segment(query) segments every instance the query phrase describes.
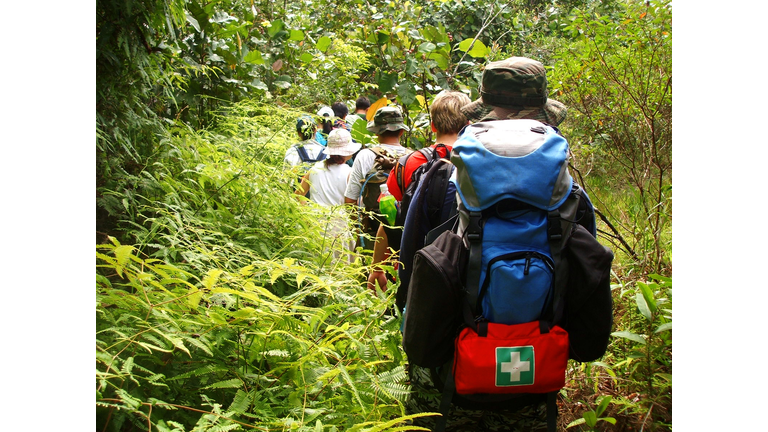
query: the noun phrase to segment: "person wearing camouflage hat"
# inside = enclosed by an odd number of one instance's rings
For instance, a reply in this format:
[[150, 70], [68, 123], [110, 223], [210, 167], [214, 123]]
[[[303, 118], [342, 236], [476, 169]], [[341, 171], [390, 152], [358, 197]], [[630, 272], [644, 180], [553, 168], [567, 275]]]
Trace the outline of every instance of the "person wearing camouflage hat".
[[567, 112], [565, 105], [548, 97], [546, 71], [542, 63], [528, 58], [520, 57], [512, 57], [505, 60], [493, 62], [487, 65], [483, 73], [480, 91], [481, 98], [462, 108], [462, 111], [469, 120], [473, 122], [488, 120], [515, 119], [530, 119], [537, 120], [555, 127], [565, 119]]
[[[378, 189], [383, 193], [387, 192], [385, 183], [379, 185], [378, 181], [368, 181], [371, 170], [375, 168], [376, 161], [385, 155], [386, 159], [395, 161], [410, 150], [400, 144], [400, 137], [409, 129], [404, 123], [402, 111], [396, 106], [384, 106], [377, 110], [372, 121], [368, 122], [367, 129], [376, 134], [379, 144], [362, 150], [355, 157], [345, 193], [345, 202], [349, 204], [355, 204], [362, 200], [363, 195], [375, 194], [377, 198], [379, 194]], [[380, 222], [374, 218], [367, 218], [363, 223], [364, 227], [363, 232], [375, 238], [379, 230]], [[361, 245], [365, 249], [372, 250], [375, 242], [369, 241]], [[381, 261], [384, 257], [381, 254], [373, 257], [374, 263]], [[378, 212], [378, 208], [373, 208], [364, 205], [365, 210]], [[365, 190], [370, 188], [370, 192]]]
[[377, 110], [374, 116], [373, 120], [369, 121], [367, 125], [367, 130], [379, 136], [384, 135], [388, 131], [394, 132], [405, 131], [409, 131], [409, 129], [404, 123], [403, 115], [399, 108], [394, 106], [385, 106]]

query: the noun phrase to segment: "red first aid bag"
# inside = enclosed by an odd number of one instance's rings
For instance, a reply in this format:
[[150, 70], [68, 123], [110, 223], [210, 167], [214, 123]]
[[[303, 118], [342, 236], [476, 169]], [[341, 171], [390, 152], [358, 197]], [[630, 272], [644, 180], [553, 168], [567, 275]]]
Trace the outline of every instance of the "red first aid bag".
[[454, 374], [456, 393], [461, 394], [488, 393], [504, 394], [511, 393], [544, 393], [556, 391], [565, 385], [565, 373], [569, 350], [568, 333], [559, 326], [553, 326], [547, 330], [548, 325], [541, 325], [540, 320], [521, 324], [509, 325], [484, 322], [478, 325], [480, 336], [473, 328], [464, 328], [456, 340], [454, 367]]

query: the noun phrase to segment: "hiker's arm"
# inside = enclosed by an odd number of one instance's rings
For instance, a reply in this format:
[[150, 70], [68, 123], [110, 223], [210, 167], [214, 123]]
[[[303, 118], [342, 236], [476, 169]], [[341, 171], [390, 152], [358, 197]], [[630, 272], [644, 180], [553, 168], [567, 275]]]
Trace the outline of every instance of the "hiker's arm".
[[375, 292], [376, 281], [383, 292], [386, 291], [387, 285], [387, 279], [385, 271], [378, 264], [386, 261], [389, 257], [388, 239], [385, 231], [383, 225], [378, 227], [377, 236], [374, 246], [372, 260], [372, 264], [373, 270], [368, 278], [368, 288]]
[[[294, 193], [297, 195], [302, 196], [306, 196], [306, 194], [309, 190], [310, 186], [308, 181], [309, 173], [306, 173], [302, 178], [301, 184], [299, 186], [295, 191]], [[298, 202], [303, 202], [300, 198], [296, 198], [300, 201]]]

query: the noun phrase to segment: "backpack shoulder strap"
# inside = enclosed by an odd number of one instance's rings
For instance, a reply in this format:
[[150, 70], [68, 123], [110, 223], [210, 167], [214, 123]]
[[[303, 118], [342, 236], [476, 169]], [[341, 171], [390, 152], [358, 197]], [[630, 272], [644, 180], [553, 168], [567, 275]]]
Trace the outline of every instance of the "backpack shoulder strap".
[[400, 188], [401, 194], [405, 194], [405, 189], [404, 185], [405, 181], [405, 168], [410, 157], [417, 153], [421, 153], [425, 157], [428, 163], [434, 156], [435, 152], [431, 147], [427, 147], [415, 151], [409, 152], [401, 157], [400, 158], [393, 169], [396, 177], [397, 186]]
[[297, 144], [299, 145], [295, 145], [295, 147], [299, 156], [300, 160], [303, 162], [309, 162], [310, 158], [306, 150], [302, 144]]

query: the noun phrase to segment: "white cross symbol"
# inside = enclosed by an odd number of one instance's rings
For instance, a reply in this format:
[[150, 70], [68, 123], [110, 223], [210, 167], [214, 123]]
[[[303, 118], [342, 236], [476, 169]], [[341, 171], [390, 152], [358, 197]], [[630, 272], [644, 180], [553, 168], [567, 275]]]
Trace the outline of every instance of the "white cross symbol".
[[510, 353], [511, 357], [509, 362], [501, 362], [501, 372], [510, 373], [510, 382], [520, 381], [520, 376], [521, 372], [525, 372], [530, 371], [530, 361], [521, 361], [520, 356], [520, 352], [513, 351]]

